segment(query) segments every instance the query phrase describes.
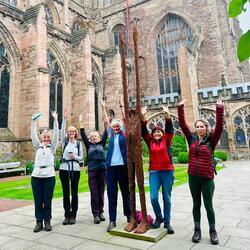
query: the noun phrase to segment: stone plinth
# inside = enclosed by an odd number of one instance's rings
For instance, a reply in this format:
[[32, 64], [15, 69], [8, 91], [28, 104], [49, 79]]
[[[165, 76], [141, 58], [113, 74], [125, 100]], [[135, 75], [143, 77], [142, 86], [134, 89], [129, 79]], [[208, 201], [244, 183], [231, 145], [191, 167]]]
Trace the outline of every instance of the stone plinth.
[[167, 231], [162, 228], [156, 229], [149, 229], [146, 233], [142, 234], [136, 234], [133, 232], [128, 232], [123, 229], [124, 228], [126, 224], [122, 224], [112, 229], [110, 233], [113, 235], [125, 237], [130, 238], [147, 241], [152, 242], [157, 242], [164, 237], [167, 233]]

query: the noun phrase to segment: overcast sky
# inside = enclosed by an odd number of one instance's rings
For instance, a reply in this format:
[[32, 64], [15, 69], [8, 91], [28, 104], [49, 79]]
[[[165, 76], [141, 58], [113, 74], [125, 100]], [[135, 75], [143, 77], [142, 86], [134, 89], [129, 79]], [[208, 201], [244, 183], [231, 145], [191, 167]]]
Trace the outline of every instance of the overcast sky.
[[240, 15], [239, 17], [241, 29], [242, 29], [244, 33], [248, 30], [250, 30], [250, 4], [247, 4], [246, 7], [247, 7], [247, 11]]

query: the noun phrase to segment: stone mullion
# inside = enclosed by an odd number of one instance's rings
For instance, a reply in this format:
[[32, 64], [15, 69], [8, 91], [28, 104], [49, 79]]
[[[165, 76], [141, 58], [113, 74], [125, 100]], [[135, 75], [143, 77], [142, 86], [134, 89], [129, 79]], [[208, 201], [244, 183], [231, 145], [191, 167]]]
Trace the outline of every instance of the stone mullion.
[[163, 93], [167, 92], [166, 91], [166, 89], [165, 85], [166, 87], [165, 72], [164, 61], [163, 57], [164, 59], [163, 54], [163, 50], [164, 42], [162, 34], [163, 35], [161, 32], [160, 37], [160, 43], [161, 47], [160, 45], [161, 51], [161, 59], [162, 71], [163, 87]]

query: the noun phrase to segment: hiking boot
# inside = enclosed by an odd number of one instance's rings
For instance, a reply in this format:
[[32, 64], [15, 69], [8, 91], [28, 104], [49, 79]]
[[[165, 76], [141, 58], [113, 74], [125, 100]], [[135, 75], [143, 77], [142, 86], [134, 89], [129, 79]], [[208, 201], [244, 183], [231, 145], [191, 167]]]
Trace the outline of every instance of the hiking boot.
[[70, 225], [72, 225], [76, 223], [76, 218], [74, 217], [70, 217], [69, 222]]
[[105, 218], [102, 212], [99, 216], [100, 221], [105, 221]]
[[168, 223], [164, 222], [164, 228], [166, 228], [168, 234], [174, 234], [174, 231], [171, 225], [169, 224], [171, 223]]
[[110, 221], [109, 226], [108, 224], [107, 232], [109, 232], [114, 228], [116, 227], [116, 222], [114, 221]]
[[197, 227], [195, 227], [193, 236], [192, 237], [192, 242], [197, 243], [199, 243], [201, 239], [201, 229]]
[[64, 222], [63, 220], [63, 225], [68, 225], [69, 223], [70, 218], [69, 217], [65, 217]]
[[36, 232], [40, 232], [43, 228], [43, 226], [42, 221], [37, 221], [37, 223], [33, 231], [36, 233]]
[[97, 216], [95, 216], [94, 219], [94, 224], [99, 224], [100, 222], [100, 218]]
[[50, 220], [45, 220], [44, 222], [45, 230], [47, 231], [51, 231], [52, 229], [50, 222]]
[[160, 228], [161, 224], [162, 222], [163, 224], [163, 219], [161, 218], [156, 218], [155, 222], [150, 226], [151, 229], [155, 229]]
[[215, 245], [219, 244], [219, 241], [217, 233], [215, 229], [212, 229], [211, 231], [211, 228], [209, 232], [210, 236], [211, 244]]

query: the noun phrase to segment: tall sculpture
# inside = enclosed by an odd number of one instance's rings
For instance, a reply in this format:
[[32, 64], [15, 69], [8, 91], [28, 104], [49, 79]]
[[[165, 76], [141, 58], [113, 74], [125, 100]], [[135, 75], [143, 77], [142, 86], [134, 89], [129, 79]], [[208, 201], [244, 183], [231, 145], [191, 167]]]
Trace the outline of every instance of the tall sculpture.
[[[141, 123], [142, 119], [141, 110], [141, 102], [140, 83], [139, 74], [138, 51], [138, 33], [136, 24], [133, 29], [133, 33], [134, 49], [135, 60], [136, 102], [136, 107], [132, 109], [129, 108], [128, 95], [128, 85], [126, 65], [126, 59], [125, 36], [124, 32], [121, 33], [120, 38], [121, 58], [122, 72], [123, 94], [124, 100], [125, 122], [126, 132], [127, 154], [127, 158], [129, 180], [131, 203], [131, 218], [129, 223], [125, 226], [124, 230], [131, 232], [132, 231], [139, 234], [145, 233], [149, 227], [147, 221], [147, 213], [145, 196], [144, 183], [144, 177], [142, 156], [141, 141]], [[136, 175], [139, 190], [141, 209], [142, 215], [142, 219], [139, 225], [137, 224], [136, 217], [136, 204], [135, 181], [135, 177]]]

